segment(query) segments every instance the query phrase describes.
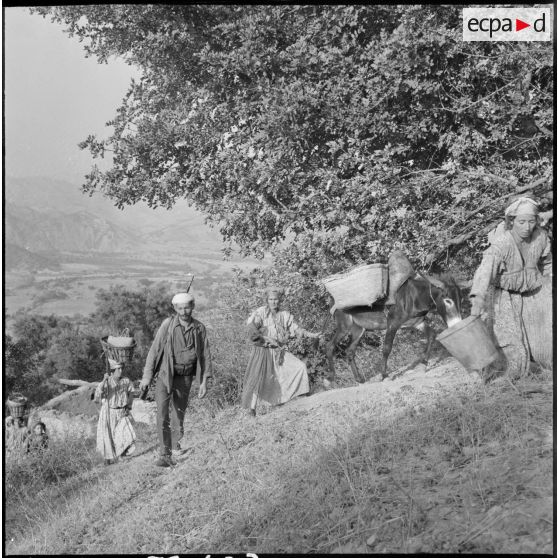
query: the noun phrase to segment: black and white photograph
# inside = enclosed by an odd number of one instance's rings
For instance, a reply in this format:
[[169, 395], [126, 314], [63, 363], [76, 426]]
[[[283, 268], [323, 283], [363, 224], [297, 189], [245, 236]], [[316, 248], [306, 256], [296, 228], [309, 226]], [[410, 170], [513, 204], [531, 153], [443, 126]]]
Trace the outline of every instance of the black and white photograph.
[[6, 555], [223, 555], [255, 558], [271, 554], [555, 554], [555, 241], [555, 4], [274, 4], [104, 4], [3, 7], [3, 264], [4, 550]]

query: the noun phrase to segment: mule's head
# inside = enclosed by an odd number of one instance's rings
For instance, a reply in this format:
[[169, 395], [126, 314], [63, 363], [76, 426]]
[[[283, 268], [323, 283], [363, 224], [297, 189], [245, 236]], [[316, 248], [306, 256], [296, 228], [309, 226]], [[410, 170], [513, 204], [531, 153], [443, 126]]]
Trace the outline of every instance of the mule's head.
[[432, 283], [437, 286], [440, 292], [435, 298], [436, 307], [438, 312], [445, 322], [448, 327], [462, 320], [462, 301], [461, 290], [454, 277], [449, 274], [443, 274], [435, 279], [431, 279]]

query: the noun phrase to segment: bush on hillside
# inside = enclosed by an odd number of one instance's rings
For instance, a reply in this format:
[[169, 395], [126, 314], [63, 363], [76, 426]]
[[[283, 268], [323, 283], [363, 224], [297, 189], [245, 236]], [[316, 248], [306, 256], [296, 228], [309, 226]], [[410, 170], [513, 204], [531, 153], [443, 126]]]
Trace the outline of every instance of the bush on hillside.
[[93, 324], [105, 330], [106, 334], [118, 334], [126, 327], [141, 345], [148, 345], [152, 340], [160, 324], [164, 318], [172, 314], [173, 310], [171, 303], [172, 294], [169, 283], [159, 283], [152, 287], [145, 286], [137, 290], [131, 290], [122, 285], [113, 286], [108, 289], [102, 289], [97, 292], [95, 310], [91, 317]]
[[62, 439], [51, 439], [47, 449], [31, 453], [11, 454], [6, 457], [4, 472], [5, 500], [7, 505], [20, 504], [26, 501], [32, 501], [41, 490], [58, 483], [66, 479], [80, 474], [90, 469], [101, 460], [94, 452], [94, 440], [70, 435]]
[[80, 315], [70, 319], [53, 315], [45, 316], [20, 312], [16, 315], [13, 327], [14, 335], [5, 337], [5, 372], [7, 392], [19, 391], [25, 394], [32, 404], [40, 405], [64, 390], [56, 381], [57, 378], [79, 379], [86, 381], [99, 381], [107, 368], [100, 341], [101, 337], [120, 332], [127, 326], [138, 343], [132, 361], [126, 368], [126, 373], [132, 380], [140, 378], [147, 352], [157, 329], [164, 318], [172, 314], [169, 286], [163, 282], [151, 288], [144, 287], [137, 291], [126, 290], [122, 285], [98, 292], [95, 312], [86, 321]]
[[40, 305], [51, 301], [67, 299], [68, 297], [68, 293], [60, 289], [54, 288], [55, 289], [46, 290], [41, 292], [37, 294], [33, 297], [33, 301], [36, 305]]

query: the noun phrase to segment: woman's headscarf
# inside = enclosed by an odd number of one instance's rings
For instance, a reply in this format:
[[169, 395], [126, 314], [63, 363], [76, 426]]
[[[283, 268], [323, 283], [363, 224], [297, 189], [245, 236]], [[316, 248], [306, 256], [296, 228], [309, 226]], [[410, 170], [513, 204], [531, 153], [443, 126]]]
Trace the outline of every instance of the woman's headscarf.
[[122, 363], [119, 362], [110, 358], [108, 358], [109, 365], [112, 371], [113, 370], [117, 368], [122, 368]]
[[284, 294], [283, 290], [280, 288], [275, 286], [271, 286], [266, 289], [266, 299], [268, 299], [272, 296], [274, 296], [278, 298], [278, 299], [282, 299]]
[[508, 206], [505, 211], [505, 216], [530, 215], [538, 216], [539, 210], [539, 204], [534, 200], [530, 198], [526, 197], [520, 197]]

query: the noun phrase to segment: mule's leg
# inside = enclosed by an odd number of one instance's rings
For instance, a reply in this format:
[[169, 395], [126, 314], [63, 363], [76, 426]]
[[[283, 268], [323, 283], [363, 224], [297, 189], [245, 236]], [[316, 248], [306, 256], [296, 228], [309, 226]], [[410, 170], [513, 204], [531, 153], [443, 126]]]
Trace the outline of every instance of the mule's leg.
[[427, 321], [425, 321], [423, 331], [426, 336], [427, 340], [424, 352], [423, 353], [422, 361], [427, 367], [432, 345], [435, 337], [435, 332], [434, 330]]
[[326, 354], [328, 362], [329, 373], [329, 377], [324, 379], [324, 385], [328, 387], [334, 382], [335, 376], [335, 369], [333, 355], [336, 347], [346, 333], [346, 330], [337, 329], [333, 337], [330, 342], [326, 346]]
[[423, 319], [417, 323], [413, 324], [413, 328], [420, 332], [424, 334], [426, 338], [426, 344], [423, 353], [420, 355], [409, 365], [401, 372], [403, 372], [414, 369], [418, 364], [424, 363], [427, 366], [432, 344], [435, 336], [435, 331], [431, 328], [426, 319]]
[[366, 381], [364, 376], [359, 370], [357, 365], [355, 361], [355, 357], [356, 349], [365, 330], [359, 326], [353, 324], [351, 331], [351, 337], [352, 341], [347, 349], [346, 354], [355, 379], [359, 383], [363, 383]]
[[387, 327], [384, 339], [382, 354], [383, 352], [382, 380], [388, 376], [387, 369], [387, 362], [392, 349], [393, 341], [397, 332], [403, 323], [403, 321], [396, 310], [396, 306], [387, 314]]

